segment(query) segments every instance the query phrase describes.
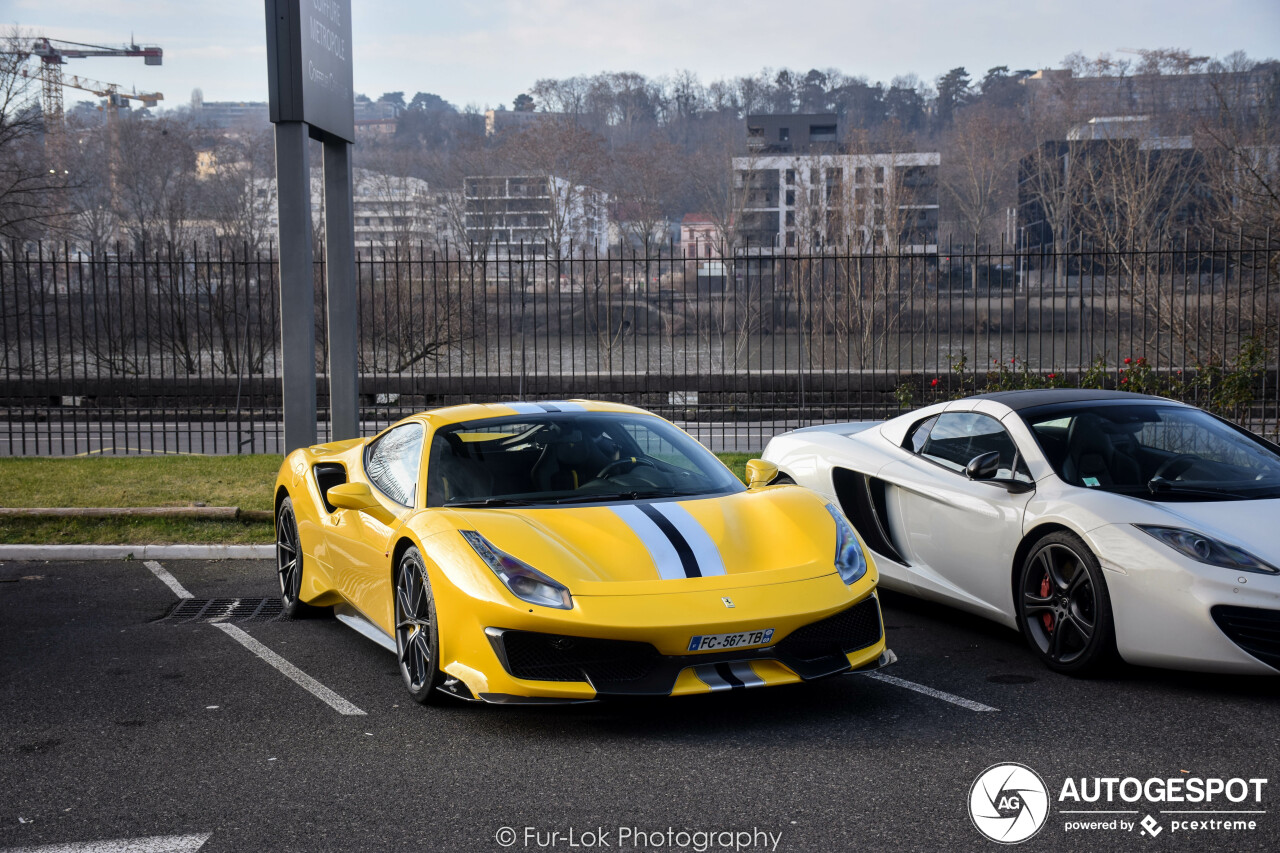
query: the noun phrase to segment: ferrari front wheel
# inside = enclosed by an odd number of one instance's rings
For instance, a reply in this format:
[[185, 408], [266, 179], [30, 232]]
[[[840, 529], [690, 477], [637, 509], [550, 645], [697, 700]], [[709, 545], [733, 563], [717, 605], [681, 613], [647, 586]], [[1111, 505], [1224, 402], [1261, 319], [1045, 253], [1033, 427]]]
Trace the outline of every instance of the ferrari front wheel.
[[1045, 536], [1035, 543], [1022, 566], [1017, 587], [1017, 605], [1019, 626], [1031, 649], [1050, 669], [1067, 674], [1082, 675], [1095, 673], [1113, 660], [1115, 645], [1114, 623], [1105, 581], [1098, 559], [1079, 537], [1069, 532], [1060, 531]]
[[415, 701], [424, 704], [433, 704], [439, 696], [435, 689], [441, 680], [438, 664], [439, 641], [435, 607], [429, 579], [422, 556], [416, 547], [409, 547], [402, 556], [396, 568], [394, 606], [396, 647], [400, 673], [408, 691]]
[[282, 610], [289, 619], [305, 618], [319, 614], [324, 609], [311, 606], [300, 600], [300, 592], [303, 575], [304, 560], [295, 513], [291, 499], [286, 497], [278, 509], [276, 520], [276, 543], [277, 573], [281, 591]]

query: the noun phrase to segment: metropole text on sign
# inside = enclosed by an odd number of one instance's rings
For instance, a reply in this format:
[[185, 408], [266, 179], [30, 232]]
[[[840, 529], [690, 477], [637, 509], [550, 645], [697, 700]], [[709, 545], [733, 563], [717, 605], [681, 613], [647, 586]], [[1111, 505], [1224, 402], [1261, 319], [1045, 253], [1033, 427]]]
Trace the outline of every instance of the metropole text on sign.
[[351, 54], [351, 0], [266, 0], [266, 13], [271, 122], [305, 122], [313, 131], [354, 143], [353, 69]]

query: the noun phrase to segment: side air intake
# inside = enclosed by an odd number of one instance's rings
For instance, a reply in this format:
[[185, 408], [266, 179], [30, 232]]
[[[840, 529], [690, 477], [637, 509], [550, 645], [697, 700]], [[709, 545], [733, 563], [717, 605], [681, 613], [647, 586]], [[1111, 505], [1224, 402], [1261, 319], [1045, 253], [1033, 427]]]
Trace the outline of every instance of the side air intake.
[[888, 529], [885, 493], [885, 483], [881, 480], [845, 468], [836, 468], [832, 470], [833, 485], [841, 507], [867, 545], [874, 551], [904, 565], [908, 564], [893, 543]]

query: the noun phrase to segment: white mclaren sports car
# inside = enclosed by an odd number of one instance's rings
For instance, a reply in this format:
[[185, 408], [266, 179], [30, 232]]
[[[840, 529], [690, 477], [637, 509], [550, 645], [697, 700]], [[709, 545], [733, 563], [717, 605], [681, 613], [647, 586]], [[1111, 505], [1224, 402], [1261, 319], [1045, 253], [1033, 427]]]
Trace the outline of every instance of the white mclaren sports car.
[[1036, 655], [1051, 669], [1080, 675], [1098, 668], [1115, 654], [1134, 664], [1229, 673], [1278, 674], [1280, 659], [1280, 447], [1193, 406], [1156, 397], [1109, 391], [1042, 390], [991, 393], [933, 405], [883, 422], [827, 425], [787, 432], [771, 440], [763, 457], [779, 466], [778, 481], [804, 485], [838, 502], [876, 557], [882, 586], [961, 608], [1020, 630]]

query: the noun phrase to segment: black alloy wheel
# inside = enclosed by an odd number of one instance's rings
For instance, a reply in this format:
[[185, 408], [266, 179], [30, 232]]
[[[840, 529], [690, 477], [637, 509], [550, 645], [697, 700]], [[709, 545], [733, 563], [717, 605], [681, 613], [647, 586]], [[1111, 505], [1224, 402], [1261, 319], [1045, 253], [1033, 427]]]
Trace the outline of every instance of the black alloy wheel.
[[291, 499], [286, 497], [279, 507], [276, 519], [276, 544], [277, 572], [281, 590], [282, 608], [286, 616], [293, 619], [305, 618], [317, 615], [326, 609], [308, 605], [300, 600], [300, 592], [303, 575], [304, 561], [296, 519]]
[[395, 637], [399, 669], [406, 688], [415, 701], [424, 704], [434, 704], [442, 696], [436, 690], [442, 679], [438, 666], [438, 653], [439, 645], [435, 606], [429, 579], [422, 556], [416, 547], [409, 547], [401, 558], [396, 573], [394, 608], [395, 622]]
[[1076, 675], [1096, 673], [1113, 660], [1115, 647], [1113, 618], [1102, 570], [1095, 556], [1080, 538], [1069, 532], [1055, 532], [1040, 539], [1031, 550], [1021, 569], [1017, 590], [1018, 624], [1033, 652], [1050, 668], [1059, 672]]

